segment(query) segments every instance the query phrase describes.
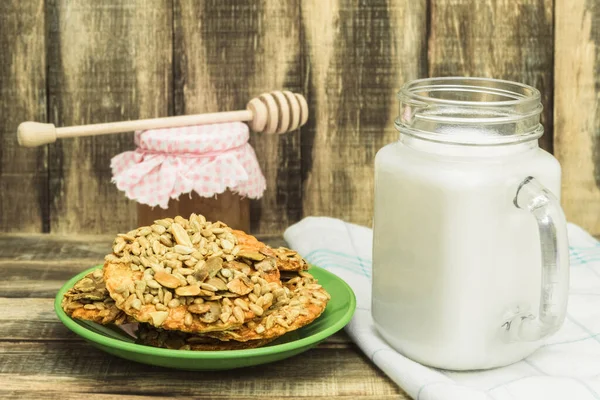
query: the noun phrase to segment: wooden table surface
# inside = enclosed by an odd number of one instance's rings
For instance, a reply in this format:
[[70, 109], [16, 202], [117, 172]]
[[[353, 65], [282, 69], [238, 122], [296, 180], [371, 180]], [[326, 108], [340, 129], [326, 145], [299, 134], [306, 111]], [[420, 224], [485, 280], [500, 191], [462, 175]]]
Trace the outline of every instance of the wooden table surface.
[[[0, 234], [0, 273], [4, 277], [0, 282], [0, 398], [41, 399], [114, 399], [151, 397], [155, 399], [176, 397], [183, 399], [243, 398], [296, 399], [303, 398], [392, 399], [409, 399], [406, 395], [368, 360], [343, 332], [336, 334], [315, 348], [289, 359], [256, 367], [220, 372], [189, 372], [145, 365], [118, 358], [96, 349], [63, 326], [54, 313], [53, 300], [59, 288], [70, 278], [82, 270], [101, 263], [104, 255], [110, 251], [111, 236], [70, 237], [51, 235], [16, 235]], [[283, 244], [281, 238], [262, 238], [271, 245]]]

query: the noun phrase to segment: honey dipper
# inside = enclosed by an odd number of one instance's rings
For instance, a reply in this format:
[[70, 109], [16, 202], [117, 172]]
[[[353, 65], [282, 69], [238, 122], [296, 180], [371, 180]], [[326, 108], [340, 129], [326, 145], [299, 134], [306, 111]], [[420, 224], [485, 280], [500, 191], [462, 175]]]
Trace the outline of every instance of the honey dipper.
[[147, 119], [135, 120], [56, 128], [53, 124], [28, 121], [20, 124], [17, 131], [18, 142], [21, 146], [33, 147], [54, 142], [58, 139], [118, 133], [131, 131], [195, 125], [201, 125], [231, 122], [249, 122], [249, 126], [252, 131], [270, 134], [288, 132], [304, 125], [308, 118], [308, 106], [305, 98], [300, 94], [283, 91], [273, 91], [254, 98], [248, 103], [245, 110]]

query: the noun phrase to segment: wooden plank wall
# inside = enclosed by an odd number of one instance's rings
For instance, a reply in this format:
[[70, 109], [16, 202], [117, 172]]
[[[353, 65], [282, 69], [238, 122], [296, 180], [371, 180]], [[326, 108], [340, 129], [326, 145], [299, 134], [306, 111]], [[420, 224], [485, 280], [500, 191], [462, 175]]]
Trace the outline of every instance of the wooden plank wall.
[[600, 7], [583, 0], [295, 0], [282, 2], [274, 0], [144, 0], [126, 1], [8, 0], [0, 3], [0, 231], [79, 233], [109, 233], [135, 226], [136, 208], [110, 182], [109, 159], [133, 146], [131, 134], [64, 141], [38, 149], [23, 149], [16, 146], [15, 127], [26, 119], [65, 125], [241, 108], [253, 96], [279, 87], [302, 92], [308, 97], [312, 115], [306, 127], [281, 137], [254, 135], [251, 139], [269, 186], [263, 199], [252, 203], [252, 231], [276, 234], [305, 215], [330, 215], [363, 224], [371, 224], [373, 157], [379, 148], [397, 137], [392, 122], [396, 112], [395, 92], [407, 80], [429, 76], [468, 75], [510, 79], [534, 85], [543, 92], [545, 134], [540, 145], [560, 158], [564, 173], [562, 201], [568, 218], [595, 234], [600, 234], [600, 116], [597, 105], [599, 83], [596, 44], [600, 39]]
[[48, 170], [48, 155], [47, 148], [27, 149], [19, 147], [16, 140], [16, 128], [21, 121], [28, 120], [46, 121], [47, 117], [45, 38], [46, 26], [43, 0], [29, 1], [11, 0], [0, 2], [0, 232], [26, 231], [31, 232], [47, 231], [49, 227]]
[[[105, 122], [168, 115], [171, 101], [172, 3], [161, 0], [109, 1], [96, 2], [91, 1], [49, 0], [46, 3], [48, 30], [48, 75], [49, 121], [58, 126]], [[102, 233], [109, 229], [124, 230], [136, 225], [136, 207], [111, 184], [110, 157], [133, 147], [132, 135], [124, 134], [58, 141], [49, 146], [50, 231], [61, 233], [81, 232]]]

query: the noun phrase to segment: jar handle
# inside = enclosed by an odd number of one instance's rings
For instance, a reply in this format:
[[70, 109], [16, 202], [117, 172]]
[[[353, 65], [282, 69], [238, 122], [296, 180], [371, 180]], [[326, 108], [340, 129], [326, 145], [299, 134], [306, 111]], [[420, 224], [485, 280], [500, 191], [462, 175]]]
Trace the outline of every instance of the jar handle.
[[529, 211], [535, 218], [538, 225], [541, 248], [542, 271], [540, 303], [538, 317], [528, 312], [515, 314], [503, 325], [509, 333], [510, 339], [516, 341], [535, 341], [543, 338], [557, 331], [563, 323], [566, 314], [567, 300], [569, 284], [569, 257], [566, 219], [557, 198], [533, 177], [527, 177], [519, 186], [514, 201], [516, 207]]

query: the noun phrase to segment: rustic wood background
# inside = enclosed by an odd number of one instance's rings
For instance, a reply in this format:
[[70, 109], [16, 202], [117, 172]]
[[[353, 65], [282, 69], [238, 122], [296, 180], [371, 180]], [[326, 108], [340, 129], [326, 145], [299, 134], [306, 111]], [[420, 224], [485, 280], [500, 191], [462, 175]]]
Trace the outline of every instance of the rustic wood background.
[[252, 204], [252, 229], [255, 233], [276, 234], [305, 215], [329, 215], [368, 225], [372, 214], [373, 158], [379, 148], [397, 137], [392, 123], [396, 113], [395, 91], [407, 80], [429, 76], [466, 75], [511, 79], [532, 85], [543, 91], [545, 135], [540, 143], [563, 163], [563, 203], [568, 219], [600, 235], [600, 116], [597, 87], [600, 83], [600, 3], [581, 0], [244, 0], [1, 0], [0, 5], [0, 232], [108, 233], [131, 228], [136, 222], [136, 207], [110, 183], [109, 158], [133, 146], [131, 134], [64, 141], [34, 150], [17, 147], [15, 129], [24, 120], [50, 121], [58, 126], [241, 108], [252, 96], [281, 87], [306, 94], [312, 114], [307, 127], [282, 137], [255, 135], [251, 137], [269, 186], [264, 198]]

